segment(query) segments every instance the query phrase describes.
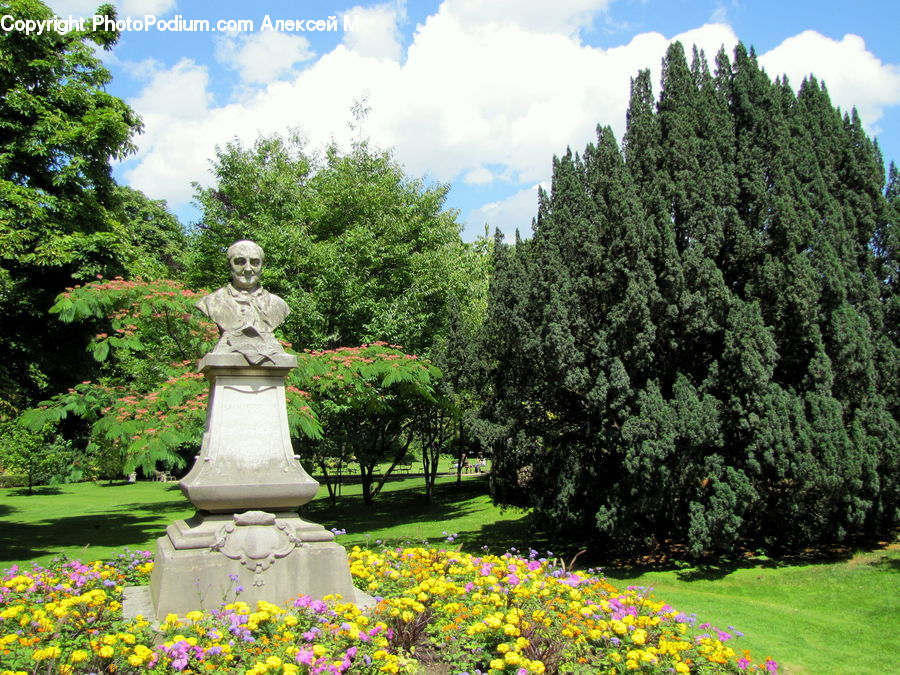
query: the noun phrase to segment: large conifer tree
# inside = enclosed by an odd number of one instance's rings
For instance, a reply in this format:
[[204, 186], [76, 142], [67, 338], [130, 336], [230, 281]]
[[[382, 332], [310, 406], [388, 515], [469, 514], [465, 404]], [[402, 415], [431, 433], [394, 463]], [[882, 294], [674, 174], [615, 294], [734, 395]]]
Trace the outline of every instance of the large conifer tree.
[[499, 501], [530, 505], [547, 526], [564, 534], [623, 547], [670, 541], [688, 543], [693, 553], [733, 550], [743, 542], [785, 547], [841, 540], [853, 534], [882, 532], [896, 522], [898, 441], [896, 228], [900, 188], [893, 168], [885, 199], [882, 159], [855, 112], [843, 116], [832, 106], [824, 86], [810, 77], [796, 95], [786, 79], [771, 80], [741, 44], [732, 59], [718, 53], [712, 73], [702, 52], [689, 60], [676, 42], [664, 57], [661, 93], [655, 102], [648, 72], [634, 78], [622, 152], [607, 128], [581, 156], [569, 152], [554, 161], [551, 194], [541, 194], [532, 240], [498, 247], [484, 346], [492, 359], [492, 395], [483, 413], [495, 459], [494, 488]]

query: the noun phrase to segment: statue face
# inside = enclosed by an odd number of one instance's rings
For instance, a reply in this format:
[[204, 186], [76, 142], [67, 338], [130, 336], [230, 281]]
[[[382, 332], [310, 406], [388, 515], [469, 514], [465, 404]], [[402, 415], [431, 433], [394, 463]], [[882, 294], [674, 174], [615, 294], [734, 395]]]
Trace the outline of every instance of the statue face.
[[231, 269], [232, 281], [235, 288], [247, 291], [252, 291], [259, 287], [259, 277], [262, 267], [262, 260], [258, 253], [250, 247], [241, 247], [234, 251], [229, 260], [229, 264]]

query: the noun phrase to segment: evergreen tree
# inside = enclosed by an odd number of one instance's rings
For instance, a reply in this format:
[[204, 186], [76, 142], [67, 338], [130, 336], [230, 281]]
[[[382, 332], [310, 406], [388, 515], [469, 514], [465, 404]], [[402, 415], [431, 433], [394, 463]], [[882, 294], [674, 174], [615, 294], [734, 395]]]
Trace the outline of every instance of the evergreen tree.
[[664, 56], [660, 96], [655, 105], [647, 71], [634, 78], [622, 153], [606, 129], [582, 156], [569, 152], [554, 161], [551, 193], [540, 196], [533, 238], [512, 248], [497, 245], [484, 346], [491, 359], [491, 396], [483, 409], [485, 440], [494, 444], [494, 495], [503, 502], [530, 505], [548, 528], [619, 547], [683, 541], [694, 554], [732, 551], [746, 541], [772, 547], [789, 547], [844, 540], [853, 534], [886, 532], [897, 519], [897, 370], [896, 237], [898, 177], [892, 168], [885, 199], [880, 152], [864, 133], [856, 112], [844, 116], [831, 105], [825, 87], [810, 77], [796, 96], [786, 79], [770, 80], [751, 51], [738, 44], [733, 61], [720, 51], [713, 72], [696, 48], [690, 65], [680, 44], [674, 43]]

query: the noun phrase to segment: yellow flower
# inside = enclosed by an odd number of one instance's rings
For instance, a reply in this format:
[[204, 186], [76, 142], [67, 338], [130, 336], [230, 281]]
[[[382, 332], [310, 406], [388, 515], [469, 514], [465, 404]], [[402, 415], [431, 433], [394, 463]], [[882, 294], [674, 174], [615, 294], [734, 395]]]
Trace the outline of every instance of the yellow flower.
[[518, 665], [522, 659], [521, 655], [517, 652], [513, 651], [510, 651], [505, 654], [504, 658], [505, 662], [511, 665]]
[[129, 645], [135, 644], [136, 640], [135, 636], [130, 633], [119, 633], [117, 635], [118, 639], [124, 642]]
[[645, 644], [647, 637], [647, 632], [643, 629], [637, 629], [632, 633], [631, 638], [632, 642], [636, 644], [641, 645]]
[[520, 631], [518, 627], [509, 623], [508, 623], [503, 626], [503, 630], [506, 635], [511, 636], [516, 636], [520, 635]]
[[490, 662], [490, 668], [493, 670], [503, 670], [505, 667], [505, 661], [502, 659], [495, 659]]
[[71, 663], [79, 663], [83, 662], [87, 660], [89, 656], [86, 650], [76, 650], [71, 653], [69, 659]]
[[103, 658], [112, 658], [114, 654], [114, 649], [108, 645], [103, 645], [99, 650], [99, 655]]
[[186, 618], [194, 622], [202, 620], [203, 616], [204, 616], [203, 612], [197, 610], [193, 610], [186, 614]]
[[33, 660], [37, 661], [57, 658], [61, 653], [61, 649], [54, 645], [41, 649], [36, 650], [32, 655]]

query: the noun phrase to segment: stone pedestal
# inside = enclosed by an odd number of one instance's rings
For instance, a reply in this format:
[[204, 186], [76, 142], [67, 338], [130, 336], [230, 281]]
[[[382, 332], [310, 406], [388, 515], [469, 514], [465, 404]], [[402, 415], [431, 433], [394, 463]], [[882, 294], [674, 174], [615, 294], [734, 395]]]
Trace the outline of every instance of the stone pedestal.
[[296, 366], [296, 356], [285, 354], [275, 355], [275, 363], [262, 366], [248, 366], [242, 355], [209, 353], [199, 362], [199, 369], [211, 381], [206, 426], [199, 455], [192, 469], [179, 484], [183, 492], [199, 509], [214, 513], [225, 513], [251, 509], [282, 510], [295, 508], [310, 501], [318, 490], [318, 484], [303, 469], [294, 456], [288, 429], [284, 380], [289, 371]]
[[365, 604], [369, 598], [353, 587], [345, 549], [333, 541], [333, 534], [322, 527], [302, 520], [294, 512], [280, 513], [250, 511], [238, 514], [197, 514], [192, 518], [175, 522], [167, 528], [167, 535], [158, 539], [156, 558], [150, 589], [155, 615], [160, 620], [170, 613], [181, 615], [196, 609], [213, 609], [238, 599], [253, 605], [260, 599], [280, 605], [302, 593], [320, 599], [329, 594], [339, 594], [347, 601]]
[[302, 593], [319, 599], [332, 593], [362, 604], [371, 599], [353, 588], [346, 552], [322, 526], [301, 520], [294, 510], [314, 497], [319, 485], [305, 472], [293, 454], [288, 430], [284, 377], [297, 364], [294, 355], [276, 354], [273, 363], [250, 367], [241, 354], [210, 354], [201, 359], [199, 366], [210, 382], [209, 406], [201, 450], [191, 471], [178, 485], [199, 510], [194, 517], [171, 524], [157, 543], [156, 561], [151, 579], [150, 592], [155, 615], [160, 619], [170, 613], [182, 615], [194, 609], [209, 610], [238, 598], [253, 605], [258, 599], [281, 604]]

